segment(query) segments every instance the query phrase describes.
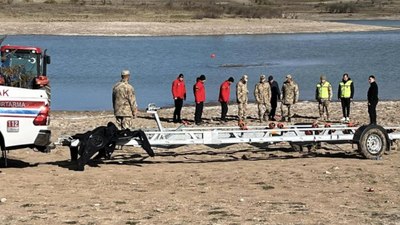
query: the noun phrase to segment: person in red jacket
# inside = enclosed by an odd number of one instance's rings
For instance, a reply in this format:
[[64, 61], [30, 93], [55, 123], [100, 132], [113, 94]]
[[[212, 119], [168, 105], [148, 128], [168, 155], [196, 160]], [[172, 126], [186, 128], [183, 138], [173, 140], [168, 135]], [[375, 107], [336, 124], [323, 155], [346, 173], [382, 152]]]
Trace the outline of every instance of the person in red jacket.
[[230, 97], [230, 84], [234, 82], [234, 78], [232, 77], [229, 78], [229, 79], [225, 81], [220, 85], [219, 100], [219, 101], [221, 105], [221, 121], [226, 122], [226, 117], [228, 110], [228, 104]]
[[202, 116], [204, 104], [206, 97], [204, 83], [206, 79], [205, 75], [200, 75], [202, 76], [198, 77], [196, 83], [193, 87], [194, 94], [196, 106], [195, 107], [195, 118], [194, 118], [196, 125], [198, 125], [202, 124]]
[[173, 115], [173, 121], [174, 123], [178, 123], [182, 122], [181, 117], [181, 112], [183, 104], [183, 101], [186, 100], [186, 89], [184, 80], [184, 76], [183, 74], [179, 74], [177, 78], [172, 83], [172, 93], [174, 101], [175, 109]]

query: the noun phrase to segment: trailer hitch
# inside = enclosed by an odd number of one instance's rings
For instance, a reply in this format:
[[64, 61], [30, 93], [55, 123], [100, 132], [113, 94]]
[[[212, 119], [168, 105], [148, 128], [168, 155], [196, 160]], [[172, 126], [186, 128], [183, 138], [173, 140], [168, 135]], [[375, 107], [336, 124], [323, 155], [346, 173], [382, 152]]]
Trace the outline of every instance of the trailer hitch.
[[113, 152], [114, 152], [116, 145], [127, 141], [133, 138], [138, 138], [141, 145], [148, 155], [152, 157], [155, 155], [145, 133], [141, 130], [136, 130], [132, 131], [128, 129], [120, 130], [116, 127], [114, 123], [110, 122], [106, 126], [102, 126], [98, 127], [91, 131], [71, 136], [72, 142], [70, 139], [68, 144], [63, 143], [70, 146], [71, 161], [77, 162], [77, 170], [82, 171], [84, 170], [84, 167], [97, 152], [98, 154], [95, 158], [99, 159], [102, 158], [110, 159]]

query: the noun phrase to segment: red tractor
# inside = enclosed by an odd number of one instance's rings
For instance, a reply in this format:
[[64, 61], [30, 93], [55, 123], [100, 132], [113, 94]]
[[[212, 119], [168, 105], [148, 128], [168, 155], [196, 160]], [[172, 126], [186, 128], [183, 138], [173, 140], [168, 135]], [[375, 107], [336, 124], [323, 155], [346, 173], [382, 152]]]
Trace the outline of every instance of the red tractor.
[[23, 88], [32, 89], [46, 89], [49, 95], [50, 86], [49, 88], [49, 81], [46, 75], [47, 69], [47, 64], [50, 64], [50, 56], [46, 55], [46, 50], [42, 51], [40, 48], [36, 47], [18, 46], [6, 45], [1, 47], [1, 56], [0, 79], [0, 85]]

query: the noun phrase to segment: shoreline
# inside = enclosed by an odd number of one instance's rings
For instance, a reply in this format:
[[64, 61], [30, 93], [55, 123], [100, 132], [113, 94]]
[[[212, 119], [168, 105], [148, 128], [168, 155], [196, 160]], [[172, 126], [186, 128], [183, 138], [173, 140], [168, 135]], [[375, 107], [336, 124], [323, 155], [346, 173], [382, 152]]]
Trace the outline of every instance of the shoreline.
[[204, 19], [179, 22], [120, 22], [116, 21], [112, 22], [25, 22], [13, 21], [3, 22], [0, 28], [0, 34], [15, 35], [59, 35], [82, 36], [118, 36], [135, 37], [158, 36], [196, 36], [219, 35], [241, 35], [274, 34], [314, 33], [351, 32], [384, 31], [395, 30], [399, 30], [400, 28], [369, 25], [362, 25], [336, 22], [296, 19]]
[[[77, 113], [88, 112], [92, 112], [96, 113], [97, 112], [112, 113], [113, 109], [95, 109], [73, 110], [69, 110], [58, 109], [54, 110], [51, 110], [51, 112], [60, 113]], [[219, 102], [215, 101], [216, 102], [205, 102], [205, 107], [212, 108], [220, 108], [220, 106]], [[387, 99], [381, 99], [380, 98], [379, 103], [400, 103], [400, 99], [393, 100]], [[317, 102], [316, 101], [308, 100], [301, 100], [296, 103], [297, 104], [317, 104]], [[170, 105], [166, 106], [156, 106], [161, 108], [159, 109], [161, 110], [174, 110], [174, 106], [172, 102]], [[196, 104], [192, 103], [188, 103], [183, 105], [184, 108], [194, 108]], [[351, 102], [356, 103], [367, 103], [367, 100], [354, 100]], [[237, 103], [232, 102], [228, 104], [231, 107], [237, 107]], [[141, 112], [145, 113], [146, 112], [146, 108], [139, 108], [138, 111]], [[249, 100], [248, 105], [255, 105], [255, 101], [250, 101]], [[340, 103], [340, 101], [336, 100], [332, 100], [331, 103]]]

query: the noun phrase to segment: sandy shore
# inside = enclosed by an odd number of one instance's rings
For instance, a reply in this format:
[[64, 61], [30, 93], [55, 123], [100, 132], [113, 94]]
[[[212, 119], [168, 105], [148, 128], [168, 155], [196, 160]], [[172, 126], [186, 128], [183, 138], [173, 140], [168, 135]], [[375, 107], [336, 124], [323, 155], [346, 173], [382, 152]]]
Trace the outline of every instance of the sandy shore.
[[89, 35], [112, 36], [161, 36], [184, 35], [217, 35], [240, 34], [261, 34], [284, 33], [308, 33], [331, 32], [350, 32], [380, 30], [393, 30], [394, 28], [376, 26], [360, 25], [332, 22], [318, 21], [294, 19], [205, 19], [203, 20], [196, 20], [185, 22], [83, 22], [2, 22], [0, 29], [0, 34], [16, 35], [29, 34], [64, 35]]
[[[304, 225], [329, 224], [335, 225], [342, 224], [400, 224], [400, 180], [399, 151], [393, 149], [380, 160], [364, 160], [356, 150], [357, 146], [350, 144], [337, 145], [325, 144], [314, 152], [295, 152], [287, 142], [273, 145], [239, 144], [218, 148], [200, 145], [183, 146], [176, 148], [157, 148], [155, 157], [151, 158], [140, 148], [126, 147], [116, 150], [110, 160], [92, 161], [83, 172], [73, 171], [74, 165], [70, 162], [69, 148], [57, 145], [48, 155], [29, 149], [9, 151], [8, 167], [4, 168], [4, 161], [0, 160], [0, 224], [14, 225], [29, 224], [89, 224], [93, 225], [124, 224], [294, 224]], [[179, 23], [119, 22], [96, 23], [66, 22], [39, 23], [5, 22], [0, 26], [0, 33], [5, 34], [99, 35], [140, 36], [156, 35], [201, 35], [330, 32], [382, 30], [391, 28], [298, 20], [205, 20]], [[116, 120], [111, 111], [53, 111], [51, 117], [52, 142], [56, 142], [58, 137], [82, 133]], [[377, 105], [378, 123], [387, 126], [400, 126], [400, 101], [382, 101]], [[236, 126], [237, 105], [231, 105], [228, 113], [230, 120], [224, 125], [218, 120], [220, 107], [206, 105], [203, 116], [207, 123], [203, 126]], [[292, 123], [314, 122], [317, 116], [317, 102], [300, 102], [293, 107], [294, 117]], [[351, 118], [354, 124], [360, 125], [368, 123], [367, 102], [355, 102], [352, 106]], [[134, 128], [155, 128], [156, 124], [153, 118], [144, 111], [140, 111]], [[171, 121], [172, 109], [160, 109], [159, 114], [164, 127], [178, 127]], [[268, 123], [259, 124], [256, 119], [256, 105], [250, 104], [248, 125], [268, 125]], [[331, 118], [338, 121], [341, 117], [340, 102], [332, 102], [331, 107]], [[193, 120], [194, 108], [185, 106], [183, 110], [183, 119]]]
[[[398, 224], [400, 220], [400, 181], [399, 150], [393, 150], [380, 160], [365, 160], [355, 150], [356, 146], [349, 144], [334, 145], [326, 144], [312, 153], [295, 151], [286, 143], [270, 145], [237, 144], [219, 148], [197, 145], [183, 146], [176, 148], [155, 148], [156, 156], [150, 159], [141, 148], [124, 147], [115, 151], [111, 160], [91, 161], [83, 173], [72, 170], [73, 166], [69, 160], [69, 148], [58, 145], [49, 155], [27, 149], [9, 151], [9, 168], [0, 168], [0, 224], [16, 225], [27, 224], [90, 224], [95, 225], [114, 224], [280, 224], [314, 225], [319, 224], [352, 224], [356, 225], [371, 224]], [[85, 132], [115, 119], [110, 111], [83, 112], [54, 111], [52, 115], [51, 129], [54, 141], [61, 135]], [[378, 122], [384, 125], [398, 125], [400, 101], [387, 101], [378, 103]], [[316, 117], [317, 102], [300, 102], [294, 108], [295, 116], [293, 123], [314, 121]], [[354, 123], [368, 123], [366, 102], [354, 102], [351, 117]], [[204, 114], [208, 126], [219, 126], [219, 107], [206, 106]], [[141, 110], [135, 122], [137, 128], [155, 128], [156, 124], [149, 114]], [[161, 109], [159, 113], [164, 127], [178, 127], [171, 121], [172, 109]], [[231, 105], [229, 113], [231, 120], [223, 126], [236, 126], [237, 122], [233, 117], [237, 112], [237, 106]], [[340, 102], [334, 102], [331, 109], [333, 119], [340, 119]], [[193, 107], [183, 107], [184, 119], [193, 119]], [[250, 105], [249, 113], [253, 118], [256, 114], [256, 105]], [[249, 125], [261, 125], [256, 120], [248, 119]]]

